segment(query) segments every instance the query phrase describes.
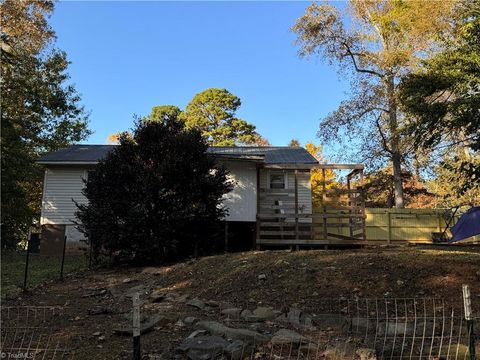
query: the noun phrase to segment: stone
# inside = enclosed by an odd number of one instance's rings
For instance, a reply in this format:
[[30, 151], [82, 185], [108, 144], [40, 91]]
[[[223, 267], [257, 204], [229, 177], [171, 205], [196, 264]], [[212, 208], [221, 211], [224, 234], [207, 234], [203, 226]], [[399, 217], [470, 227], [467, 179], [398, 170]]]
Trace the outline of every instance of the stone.
[[245, 356], [243, 355], [248, 354], [249, 350], [249, 346], [242, 341], [240, 340], [234, 340], [233, 342], [228, 345], [224, 348], [225, 354], [228, 355], [227, 359], [232, 360], [240, 360]]
[[221, 337], [217, 336], [201, 336], [199, 337], [187, 338], [177, 347], [177, 351], [185, 353], [189, 359], [194, 360], [206, 360], [213, 359], [222, 354], [229, 343]]
[[271, 343], [275, 345], [276, 344], [292, 344], [299, 345], [303, 343], [308, 343], [308, 339], [294, 331], [287, 329], [281, 329], [275, 333], [271, 340]]
[[147, 267], [143, 269], [141, 273], [143, 274], [156, 275], [160, 275], [163, 271], [163, 269], [162, 268], [152, 267]]
[[276, 321], [287, 324], [290, 324], [297, 328], [308, 330], [314, 330], [313, 321], [311, 316], [303, 313], [299, 310], [295, 308], [291, 308], [287, 314], [283, 314], [275, 318]]
[[128, 298], [132, 298], [134, 295], [134, 294], [138, 293], [141, 295], [145, 295], [147, 291], [144, 285], [137, 285], [127, 290], [124, 295]]
[[204, 335], [208, 332], [205, 330], [196, 330], [190, 334], [187, 338], [193, 338], [198, 336], [199, 335]]
[[166, 295], [164, 291], [158, 290], [154, 290], [149, 296], [150, 301], [154, 303], [163, 301], [166, 297]]
[[94, 336], [100, 336], [101, 334], [102, 333], [98, 331], [96, 332], [95, 332], [91, 335]]
[[349, 325], [345, 317], [340, 314], [318, 314], [314, 319], [314, 324], [321, 330], [334, 330], [338, 331], [347, 330]]
[[105, 336], [99, 336], [98, 339], [100, 341], [104, 341], [105, 340]]
[[298, 348], [299, 352], [300, 352], [307, 356], [308, 359], [309, 355], [314, 356], [317, 354], [318, 350], [318, 345], [313, 343], [306, 343], [308, 344], [304, 344], [300, 345], [299, 350]]
[[178, 320], [174, 325], [175, 327], [179, 327], [180, 328], [185, 327], [185, 323], [181, 320]]
[[203, 310], [205, 307], [205, 302], [197, 298], [194, 298], [187, 302], [186, 305], [197, 308]]
[[329, 347], [321, 354], [325, 360], [334, 360], [355, 359], [355, 346], [352, 344], [344, 341], [340, 341], [334, 346]]
[[261, 321], [264, 320], [270, 320], [275, 318], [276, 317], [276, 313], [274, 311], [271, 307], [257, 307], [253, 312], [253, 316], [257, 318], [257, 319]]
[[240, 308], [231, 308], [222, 310], [221, 309], [221, 313], [229, 317], [238, 318], [243, 309]]
[[374, 349], [362, 348], [355, 350], [355, 354], [361, 359], [359, 360], [375, 360], [377, 359], [376, 352]]
[[240, 318], [241, 316], [243, 319], [247, 319], [248, 317], [253, 315], [251, 311], [247, 309], [243, 310], [240, 314]]
[[192, 316], [189, 316], [187, 317], [183, 320], [185, 324], [189, 325], [193, 325], [197, 320], [197, 318]]
[[128, 283], [132, 282], [132, 279], [130, 278], [126, 278], [124, 279], [123, 279], [122, 283]]
[[264, 274], [260, 274], [259, 276], [258, 274], [258, 279], [261, 280], [266, 280], [266, 275]]
[[398, 286], [402, 286], [406, 283], [405, 282], [401, 280], [397, 280], [397, 284]]
[[[396, 322], [390, 322], [386, 323], [382, 323], [378, 325], [378, 332], [380, 335], [384, 335], [385, 333], [389, 336], [395, 336], [412, 335], [414, 331], [414, 324], [410, 323], [400, 322], [394, 323]], [[421, 326], [422, 326], [423, 329], [423, 323]]]
[[259, 344], [268, 342], [270, 339], [269, 337], [263, 334], [247, 329], [243, 329], [231, 328], [224, 325], [220, 323], [213, 321], [202, 321], [197, 324], [199, 328], [204, 329], [208, 331], [213, 335], [225, 336], [227, 338], [235, 340], [241, 340], [248, 344]]
[[208, 300], [207, 302], [206, 300], [206, 305], [210, 307], [219, 307], [220, 305], [220, 303], [216, 301], [212, 300]]

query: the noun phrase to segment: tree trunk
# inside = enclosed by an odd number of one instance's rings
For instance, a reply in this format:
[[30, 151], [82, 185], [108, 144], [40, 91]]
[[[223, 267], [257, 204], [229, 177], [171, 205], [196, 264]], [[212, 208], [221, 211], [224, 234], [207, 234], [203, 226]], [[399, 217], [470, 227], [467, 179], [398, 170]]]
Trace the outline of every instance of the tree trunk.
[[401, 160], [400, 139], [398, 131], [397, 106], [395, 90], [395, 80], [393, 75], [387, 76], [386, 83], [389, 109], [389, 128], [391, 136], [390, 142], [391, 150], [391, 156], [393, 172], [395, 203], [395, 208], [404, 208], [404, 196], [402, 179], [401, 174]]

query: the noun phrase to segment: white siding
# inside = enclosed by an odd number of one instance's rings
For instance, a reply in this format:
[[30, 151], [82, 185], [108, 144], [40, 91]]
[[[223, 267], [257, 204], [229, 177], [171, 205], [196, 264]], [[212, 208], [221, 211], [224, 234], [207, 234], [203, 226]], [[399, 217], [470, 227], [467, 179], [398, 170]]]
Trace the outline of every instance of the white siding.
[[[299, 213], [310, 214], [312, 213], [312, 199], [311, 195], [310, 172], [308, 171], [299, 171], [297, 176], [298, 180], [298, 199]], [[260, 189], [269, 189], [269, 171], [273, 171], [278, 172], [278, 169], [273, 170], [267, 169], [260, 169]], [[287, 189], [295, 189], [295, 175], [294, 170], [284, 170], [287, 175]], [[294, 201], [293, 198], [289, 200]]]
[[43, 198], [42, 203], [42, 209], [41, 224], [74, 224], [75, 216], [77, 208], [73, 200], [79, 203], [86, 203], [86, 198], [83, 196], [82, 191], [84, 184], [82, 179], [87, 176], [87, 170], [84, 168], [48, 168], [45, 173]]
[[257, 176], [255, 164], [244, 162], [227, 162], [224, 164], [230, 172], [230, 178], [234, 183], [234, 187], [232, 191], [224, 196], [223, 204], [226, 206], [229, 212], [225, 220], [232, 221], [245, 221], [256, 222], [257, 195]]

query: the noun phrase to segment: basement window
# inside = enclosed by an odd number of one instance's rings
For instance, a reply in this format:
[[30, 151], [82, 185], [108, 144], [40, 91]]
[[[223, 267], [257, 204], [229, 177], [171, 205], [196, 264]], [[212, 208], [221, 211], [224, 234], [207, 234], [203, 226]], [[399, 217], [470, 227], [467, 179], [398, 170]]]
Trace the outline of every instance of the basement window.
[[269, 175], [269, 185], [270, 189], [286, 189], [287, 185], [287, 177], [285, 172], [281, 171], [277, 171], [273, 172], [272, 170]]

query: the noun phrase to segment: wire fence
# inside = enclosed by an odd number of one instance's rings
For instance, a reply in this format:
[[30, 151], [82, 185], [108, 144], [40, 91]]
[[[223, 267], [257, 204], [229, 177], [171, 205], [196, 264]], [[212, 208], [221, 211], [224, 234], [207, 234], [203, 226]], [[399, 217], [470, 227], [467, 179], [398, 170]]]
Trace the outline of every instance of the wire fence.
[[[475, 330], [478, 335], [480, 319], [472, 308], [479, 305], [475, 301], [467, 315], [463, 300], [460, 295], [456, 302], [443, 299], [423, 298], [345, 299], [319, 300], [316, 304], [317, 313], [311, 314], [292, 308], [286, 309], [276, 318], [264, 323], [259, 327], [275, 324], [272, 331], [252, 331], [252, 321], [226, 318], [217, 319], [222, 325], [218, 328], [207, 328], [198, 323], [192, 328], [193, 332], [179, 343], [174, 344], [160, 356], [151, 353], [149, 346], [151, 339], [158, 335], [155, 331], [141, 336], [139, 330], [143, 325], [139, 324], [140, 315], [135, 316], [131, 324], [135, 340], [124, 342], [132, 351], [130, 358], [171, 359], [291, 359], [438, 359], [473, 360], [479, 352], [475, 347]], [[57, 359], [86, 358], [77, 352], [79, 339], [88, 337], [91, 329], [75, 326], [75, 308], [44, 306], [24, 307], [15, 306], [1, 308], [1, 358]], [[143, 303], [137, 301], [136, 305], [138, 313]], [[82, 347], [96, 346], [82, 342]], [[130, 344], [136, 344], [135, 353]], [[112, 353], [116, 350], [112, 344]]]
[[0, 354], [2, 359], [56, 359], [73, 358], [74, 354], [68, 345], [70, 342], [70, 333], [62, 326], [67, 320], [67, 316], [64, 307], [36, 306], [26, 307], [1, 307], [1, 327]]

